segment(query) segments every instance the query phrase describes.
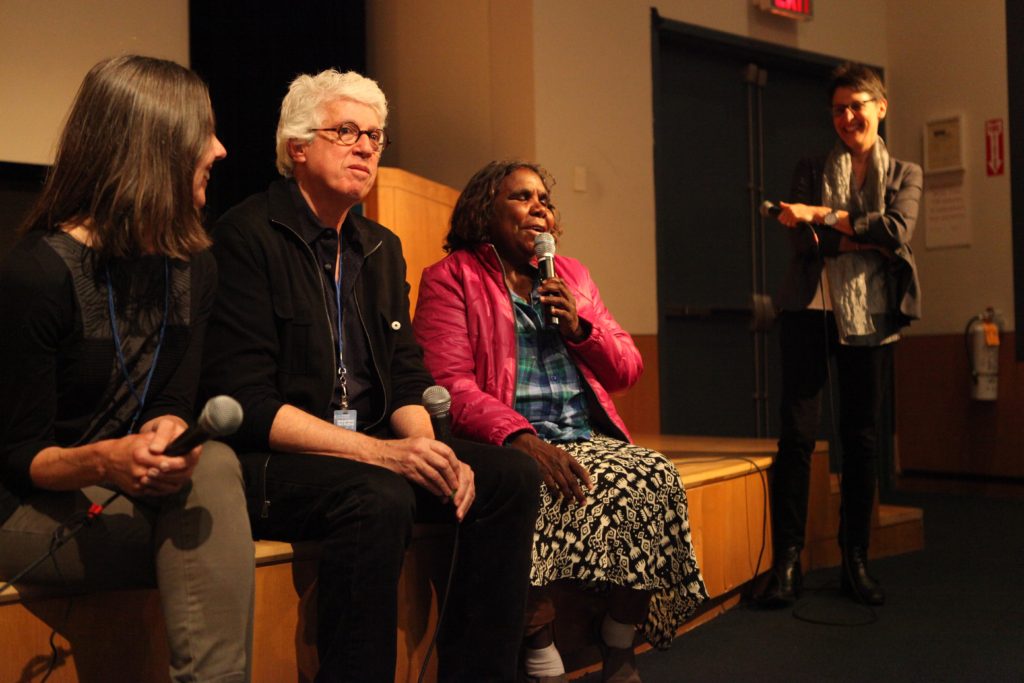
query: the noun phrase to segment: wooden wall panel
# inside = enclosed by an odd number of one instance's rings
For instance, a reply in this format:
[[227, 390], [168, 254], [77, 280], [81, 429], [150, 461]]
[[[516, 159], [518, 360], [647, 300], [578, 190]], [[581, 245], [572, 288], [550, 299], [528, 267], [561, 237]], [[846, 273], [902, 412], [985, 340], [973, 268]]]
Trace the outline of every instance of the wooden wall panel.
[[660, 434], [660, 390], [658, 356], [658, 335], [633, 335], [634, 340], [643, 358], [644, 364], [644, 371], [639, 381], [628, 391], [615, 394], [613, 398], [617, 410], [632, 434]]
[[459, 194], [457, 190], [396, 168], [381, 167], [375, 185], [365, 202], [365, 215], [395, 232], [401, 239], [407, 266], [407, 280], [410, 286], [410, 313], [414, 311], [422, 270], [444, 257], [443, 244], [448, 231], [451, 213]]
[[970, 375], [962, 335], [927, 335], [906, 337], [897, 344], [895, 356], [897, 471], [992, 477], [1024, 478], [1024, 365], [1014, 360], [1015, 333], [1002, 334], [999, 361], [999, 395], [995, 402], [974, 401], [970, 397]]

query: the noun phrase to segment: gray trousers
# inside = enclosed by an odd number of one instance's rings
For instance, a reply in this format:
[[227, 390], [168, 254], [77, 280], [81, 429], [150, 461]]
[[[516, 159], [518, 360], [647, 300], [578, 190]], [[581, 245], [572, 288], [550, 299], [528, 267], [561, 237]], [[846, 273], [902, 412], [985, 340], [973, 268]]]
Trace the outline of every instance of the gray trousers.
[[[189, 485], [173, 496], [132, 500], [121, 496], [79, 534], [22, 580], [28, 584], [51, 584], [80, 591], [158, 586], [171, 654], [170, 677], [176, 683], [205, 681], [242, 682], [250, 680], [254, 583], [254, 552], [239, 463], [233, 451], [223, 443], [207, 442]], [[12, 576], [47, 551], [54, 529], [71, 518], [79, 519], [92, 503], [105, 501], [113, 491], [99, 486], [71, 492], [47, 492], [26, 500], [0, 528], [0, 578]]]

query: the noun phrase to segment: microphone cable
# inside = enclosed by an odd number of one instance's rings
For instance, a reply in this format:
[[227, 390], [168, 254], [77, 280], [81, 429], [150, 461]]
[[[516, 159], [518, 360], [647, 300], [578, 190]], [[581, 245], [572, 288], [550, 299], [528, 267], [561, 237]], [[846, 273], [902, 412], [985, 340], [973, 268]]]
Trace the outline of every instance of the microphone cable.
[[[48, 548], [45, 552], [0, 586], [0, 595], [48, 559], [53, 561], [55, 571], [66, 591], [71, 592], [55, 556], [55, 552], [74, 538], [85, 528], [91, 524], [121, 493], [113, 492], [107, 499], [100, 503], [92, 503], [84, 513], [78, 512], [74, 513], [56, 527], [52, 533]], [[48, 641], [51, 652], [45, 672], [39, 683], [45, 683], [62, 660], [61, 653], [56, 644], [55, 639], [59, 628], [66, 627], [73, 605], [73, 596], [68, 595], [67, 603], [60, 625], [52, 628]], [[81, 520], [73, 521], [80, 516]]]
[[[221, 395], [210, 398], [204, 406], [197, 420], [197, 424], [185, 430], [166, 447], [164, 454], [171, 456], [182, 455], [207, 440], [232, 434], [237, 430], [243, 419], [242, 409], [236, 400], [228, 396]], [[84, 528], [89, 525], [116, 499], [121, 495], [121, 491], [114, 491], [107, 499], [100, 503], [91, 503], [78, 525], [72, 526], [72, 521], [80, 512], [73, 513], [55, 529], [50, 548], [41, 556], [0, 586], [0, 593], [29, 573], [74, 537]], [[142, 405], [141, 400], [137, 412], [141, 413]], [[134, 428], [130, 428], [128, 434], [134, 433]]]
[[457, 523], [455, 526], [451, 559], [443, 597], [440, 599], [437, 622], [417, 678], [417, 683], [423, 683], [431, 656], [436, 644], [446, 611], [448, 602], [458, 555], [459, 537], [459, 531], [461, 524]]
[[72, 526], [74, 518], [82, 514], [78, 512], [74, 513], [53, 531], [49, 548], [40, 556], [0, 586], [0, 593], [2, 593], [32, 571], [48, 558], [53, 558], [56, 566], [54, 553], [75, 537], [83, 529], [91, 524], [95, 518], [99, 516], [106, 507], [122, 494], [114, 491], [103, 503], [92, 503], [84, 514], [81, 520]]
[[[450, 415], [451, 399], [450, 392], [444, 386], [434, 385], [423, 391], [422, 404], [430, 418], [435, 438], [450, 447], [451, 433]], [[421, 666], [417, 682], [422, 683], [425, 677], [430, 658], [436, 644], [446, 611], [458, 556], [459, 534], [461, 523], [456, 520], [450, 564], [443, 597], [439, 597], [438, 616], [436, 625]], [[454, 493], [450, 502], [454, 503]]]
[[718, 455], [706, 457], [680, 457], [675, 460], [666, 456], [674, 465], [678, 462], [689, 464], [708, 464], [735, 461], [744, 462], [750, 465], [753, 471], [757, 472], [761, 486], [762, 496], [761, 537], [759, 549], [753, 575], [755, 579], [760, 573], [760, 569], [766, 549], [769, 489], [765, 472], [753, 458], [736, 454]]

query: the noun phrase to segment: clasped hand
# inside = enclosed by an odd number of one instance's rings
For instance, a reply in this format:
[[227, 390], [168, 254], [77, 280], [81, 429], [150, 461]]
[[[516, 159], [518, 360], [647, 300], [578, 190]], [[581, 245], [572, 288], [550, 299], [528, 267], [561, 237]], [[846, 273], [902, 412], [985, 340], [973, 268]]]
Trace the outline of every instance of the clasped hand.
[[125, 493], [138, 496], [161, 496], [176, 493], [190, 480], [201, 453], [203, 446], [199, 446], [183, 456], [166, 456], [162, 453], [174, 439], [186, 430], [186, 425], [181, 419], [170, 417], [160, 417], [147, 422], [138, 433], [113, 440], [107, 463], [107, 480]]
[[426, 489], [444, 501], [451, 501], [455, 506], [457, 519], [463, 520], [475, 498], [475, 481], [472, 469], [457, 458], [453, 450], [443, 442], [425, 437], [412, 437], [381, 442], [384, 446], [383, 465]]

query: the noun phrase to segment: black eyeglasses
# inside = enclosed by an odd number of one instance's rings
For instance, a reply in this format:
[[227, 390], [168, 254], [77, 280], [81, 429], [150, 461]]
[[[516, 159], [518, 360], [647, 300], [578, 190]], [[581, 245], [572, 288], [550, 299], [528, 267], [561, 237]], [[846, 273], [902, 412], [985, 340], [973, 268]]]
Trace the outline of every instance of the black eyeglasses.
[[332, 132], [337, 136], [331, 141], [346, 146], [350, 146], [356, 144], [360, 137], [365, 134], [370, 142], [372, 149], [376, 152], [381, 152], [392, 142], [384, 130], [379, 128], [367, 130], [361, 130], [354, 122], [345, 122], [335, 127], [309, 129], [309, 132]]
[[876, 98], [870, 98], [862, 101], [855, 100], [848, 104], [835, 105], [831, 107], [832, 116], [836, 118], [844, 116], [847, 108], [855, 114], [860, 113], [864, 106], [869, 103], [876, 101]]

